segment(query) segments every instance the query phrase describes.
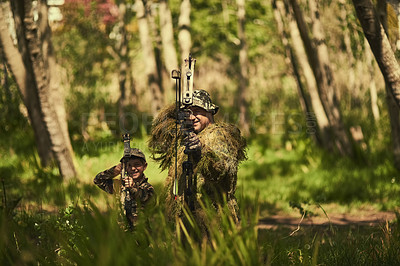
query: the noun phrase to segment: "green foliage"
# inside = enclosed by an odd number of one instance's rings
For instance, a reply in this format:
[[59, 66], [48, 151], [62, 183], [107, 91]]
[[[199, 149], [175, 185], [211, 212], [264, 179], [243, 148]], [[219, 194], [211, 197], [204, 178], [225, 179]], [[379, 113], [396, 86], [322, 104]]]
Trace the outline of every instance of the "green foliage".
[[[79, 204], [73, 204], [52, 213], [29, 213], [20, 211], [12, 218], [0, 212], [0, 255], [2, 265], [17, 263], [22, 264], [49, 264], [108, 265], [112, 264], [123, 265], [139, 264], [160, 265], [258, 265], [283, 265], [296, 264], [315, 265], [319, 264], [330, 265], [397, 265], [399, 261], [400, 240], [399, 222], [384, 224], [381, 228], [363, 227], [305, 227], [295, 231], [283, 227], [273, 230], [257, 229], [258, 213], [257, 202], [254, 209], [243, 211], [241, 224], [238, 228], [228, 216], [223, 215], [217, 221], [214, 209], [205, 209], [208, 218], [212, 223], [208, 232], [209, 238], [198, 239], [193, 236], [196, 224], [179, 221], [176, 227], [174, 222], [165, 221], [162, 205], [147, 209], [140, 217], [137, 227], [132, 231], [126, 231], [119, 221], [119, 213], [117, 205], [113, 204], [102, 210], [90, 201], [84, 201]], [[191, 219], [189, 214], [184, 219]]]
[[[117, 208], [109, 206], [105, 212], [99, 210], [92, 202], [87, 202], [82, 205], [71, 205], [65, 208], [58, 213], [42, 216], [29, 215], [22, 213], [11, 219], [2, 216], [1, 222], [4, 233], [8, 230], [8, 234], [2, 234], [2, 243], [8, 244], [1, 247], [3, 262], [19, 261], [23, 263], [46, 263], [90, 265], [108, 265], [113, 264], [122, 265], [139, 264], [162, 265], [178, 264], [205, 265], [231, 265], [238, 263], [248, 265], [259, 265], [259, 253], [256, 240], [257, 232], [254, 216], [247, 214], [241, 228], [236, 227], [233, 222], [227, 216], [223, 216], [221, 225], [209, 230], [210, 238], [198, 242], [193, 239], [189, 227], [187, 236], [176, 234], [174, 225], [166, 221], [161, 207], [146, 210], [140, 217], [137, 227], [132, 231], [126, 231], [118, 221], [119, 212]], [[208, 213], [210, 219], [215, 219], [215, 215], [210, 209]], [[16, 256], [27, 251], [30, 256]]]
[[[28, 143], [30, 144], [32, 140], [32, 131], [28, 122], [27, 114], [23, 115], [21, 111], [22, 109], [26, 114], [26, 110], [23, 104], [20, 93], [17, 86], [11, 77], [11, 73], [8, 72], [4, 64], [0, 74], [0, 80], [2, 88], [0, 91], [0, 123], [1, 127], [0, 134], [0, 146], [4, 148], [13, 147], [11, 148], [18, 149], [13, 151], [20, 153], [24, 151], [17, 148], [25, 147]], [[28, 134], [19, 134], [22, 132], [26, 133]]]
[[[237, 194], [242, 213], [241, 227], [236, 227], [228, 217], [224, 216], [209, 230], [210, 239], [204, 241], [192, 233], [199, 229], [193, 222], [179, 223], [180, 230], [176, 231], [176, 224], [165, 220], [162, 203], [142, 216], [136, 231], [126, 233], [118, 223], [119, 215], [118, 206], [102, 191], [91, 183], [97, 173], [119, 163], [123, 148], [119, 138], [122, 129], [117, 116], [117, 97], [104, 87], [109, 85], [118, 67], [117, 61], [109, 52], [117, 40], [111, 38], [113, 23], [105, 23], [101, 12], [95, 12], [99, 6], [91, 1], [80, 1], [90, 3], [90, 8], [64, 9], [66, 21], [54, 32], [53, 40], [59, 63], [66, 69], [66, 102], [68, 119], [79, 179], [64, 185], [55, 167], [41, 168], [35, 148], [33, 133], [24, 110], [18, 90], [7, 73], [0, 73], [3, 88], [0, 92], [0, 188], [2, 200], [0, 222], [0, 261], [1, 265], [18, 264], [84, 264], [227, 265], [286, 265], [290, 264], [323, 265], [399, 265], [400, 236], [398, 222], [377, 228], [356, 227], [303, 228], [295, 233], [285, 227], [275, 230], [257, 229], [259, 215], [265, 216], [280, 213], [291, 213], [294, 209], [304, 216], [318, 215], [314, 207], [323, 208], [325, 214], [355, 207], [366, 206], [375, 210], [393, 210], [399, 206], [399, 172], [394, 167], [390, 152], [390, 126], [385, 103], [385, 91], [378, 87], [381, 119], [375, 122], [371, 116], [368, 86], [369, 79], [360, 74], [367, 85], [360, 84], [358, 98], [351, 88], [338, 86], [341, 96], [341, 109], [346, 127], [360, 125], [364, 133], [366, 149], [360, 148], [356, 158], [341, 158], [320, 149], [313, 142], [298, 101], [295, 84], [284, 63], [284, 51], [276, 31], [271, 5], [260, 1], [246, 1], [246, 28], [251, 76], [248, 96], [253, 134], [249, 140], [248, 161], [240, 166]], [[236, 10], [234, 1], [210, 1], [192, 0], [192, 24], [193, 52], [204, 74], [217, 102], [222, 107], [220, 115], [229, 122], [236, 123], [238, 118], [235, 96], [239, 66]], [[342, 32], [344, 27], [350, 30], [351, 50], [355, 59], [364, 59], [364, 39], [354, 15], [350, 12], [336, 24], [338, 17], [331, 14], [340, 10], [333, 1], [322, 3], [321, 15], [327, 28], [327, 41], [333, 55], [333, 64], [345, 72], [351, 68], [342, 61], [346, 58]], [[138, 117], [132, 124], [133, 146], [141, 149], [149, 156], [146, 143], [151, 120], [146, 114], [134, 111]], [[158, 195], [162, 195], [165, 176], [154, 162], [150, 160], [146, 172]], [[174, 23], [177, 29], [180, 1], [171, 1]], [[143, 72], [134, 73], [135, 82], [145, 91]], [[137, 92], [140, 102], [145, 111], [148, 101], [143, 92]], [[131, 55], [133, 62], [138, 63], [140, 52], [136, 49]], [[137, 34], [132, 37], [130, 46], [139, 47]], [[215, 219], [213, 210], [207, 210], [208, 219]], [[129, 31], [138, 32], [134, 21]], [[137, 69], [144, 68], [139, 63]]]
[[111, 54], [106, 50], [107, 46], [112, 46], [115, 40], [111, 40], [108, 36], [113, 24], [104, 23], [104, 14], [100, 9], [100, 5], [95, 1], [90, 1], [90, 7], [86, 1], [68, 1], [62, 7], [62, 11], [64, 15], [64, 21], [61, 27], [57, 28], [54, 32], [52, 39], [54, 43], [60, 64], [70, 71], [69, 75], [69, 84], [73, 87], [80, 85], [91, 88], [104, 84], [107, 80], [108, 73], [115, 70], [115, 63], [112, 59]]
[[[115, 23], [115, 18], [108, 13], [109, 9], [104, 9], [109, 1], [103, 3], [96, 1], [67, 1], [62, 7], [64, 19], [63, 23], [59, 27], [55, 28], [52, 39], [55, 49], [58, 63], [66, 70], [65, 76], [61, 76], [66, 86], [66, 106], [68, 117], [68, 124], [70, 133], [73, 140], [82, 140], [87, 134], [89, 118], [97, 116], [99, 112], [117, 115], [115, 103], [111, 102], [109, 93], [103, 89], [111, 81], [112, 73], [116, 72], [118, 68], [118, 63], [112, 55], [116, 40], [109, 37]], [[101, 124], [105, 121], [101, 119], [94, 121], [99, 123], [95, 128], [96, 130], [103, 129]]]
[[353, 206], [363, 204], [375, 205], [382, 210], [389, 210], [398, 206], [399, 202], [396, 196], [400, 191], [398, 180], [399, 172], [394, 167], [390, 157], [382, 151], [378, 160], [375, 156], [367, 157], [365, 162], [357, 164], [351, 158], [339, 158], [334, 154], [328, 154], [317, 147], [309, 139], [304, 140], [298, 139], [294, 150], [288, 151], [281, 148], [274, 150], [266, 148], [255, 143], [251, 145], [248, 154], [249, 160], [243, 164], [239, 170], [239, 191], [246, 197], [253, 198], [254, 191], [260, 191], [260, 200], [265, 207], [267, 216], [278, 209], [288, 210], [289, 201], [298, 202], [306, 202], [324, 204], [336, 203], [345, 206]]
[[289, 229], [273, 230], [261, 230], [259, 238], [264, 239], [271, 239], [269, 243], [265, 244], [264, 248], [269, 256], [268, 258], [268, 264], [273, 265], [334, 265], [395, 265], [399, 263], [399, 252], [395, 247], [400, 243], [396, 237], [399, 233], [399, 224], [397, 222], [393, 224], [387, 224], [380, 229], [376, 228], [362, 227], [349, 228], [345, 227], [327, 228], [306, 228], [289, 237], [291, 233]]

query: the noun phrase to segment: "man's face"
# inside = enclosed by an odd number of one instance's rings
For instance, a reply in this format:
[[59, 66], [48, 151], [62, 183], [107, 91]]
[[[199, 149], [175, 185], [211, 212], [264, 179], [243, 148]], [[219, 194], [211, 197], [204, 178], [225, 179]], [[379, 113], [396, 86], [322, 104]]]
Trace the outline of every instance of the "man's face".
[[212, 114], [204, 109], [196, 106], [190, 108], [192, 112], [190, 116], [190, 119], [193, 121], [194, 131], [196, 134], [200, 132], [206, 127], [210, 124], [214, 122]]
[[135, 158], [131, 158], [127, 163], [126, 168], [128, 175], [129, 176], [133, 178], [134, 180], [137, 179], [141, 178], [145, 169], [147, 168], [147, 163], [145, 162], [141, 159]]

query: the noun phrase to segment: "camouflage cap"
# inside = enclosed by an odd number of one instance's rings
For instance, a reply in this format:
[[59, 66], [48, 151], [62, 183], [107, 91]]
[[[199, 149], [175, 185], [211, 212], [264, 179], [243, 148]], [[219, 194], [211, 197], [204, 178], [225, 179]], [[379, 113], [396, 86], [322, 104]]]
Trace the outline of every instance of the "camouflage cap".
[[[131, 159], [138, 158], [144, 160], [144, 162], [146, 162], [146, 158], [144, 154], [141, 150], [136, 148], [132, 148], [130, 151], [130, 155], [129, 158], [133, 158]], [[122, 160], [124, 158], [121, 158], [121, 162]]]
[[193, 93], [193, 105], [191, 106], [195, 106], [200, 107], [204, 109], [208, 112], [210, 112], [214, 115], [218, 112], [219, 108], [220, 107], [212, 103], [211, 98], [208, 92], [204, 90], [200, 89], [201, 90], [194, 90]]

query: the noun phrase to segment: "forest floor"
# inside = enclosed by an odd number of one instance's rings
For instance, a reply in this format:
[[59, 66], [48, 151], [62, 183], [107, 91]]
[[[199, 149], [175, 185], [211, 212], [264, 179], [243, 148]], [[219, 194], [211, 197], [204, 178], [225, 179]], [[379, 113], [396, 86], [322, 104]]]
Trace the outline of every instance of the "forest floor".
[[396, 219], [396, 212], [367, 210], [360, 210], [358, 211], [353, 211], [350, 213], [330, 213], [326, 215], [312, 215], [309, 217], [303, 217], [299, 214], [295, 215], [281, 214], [276, 214], [259, 219], [259, 229], [275, 229], [284, 227], [294, 230], [300, 229], [302, 227], [320, 227], [324, 228], [330, 226], [342, 227], [351, 226], [377, 226], [384, 225], [388, 222], [390, 223]]

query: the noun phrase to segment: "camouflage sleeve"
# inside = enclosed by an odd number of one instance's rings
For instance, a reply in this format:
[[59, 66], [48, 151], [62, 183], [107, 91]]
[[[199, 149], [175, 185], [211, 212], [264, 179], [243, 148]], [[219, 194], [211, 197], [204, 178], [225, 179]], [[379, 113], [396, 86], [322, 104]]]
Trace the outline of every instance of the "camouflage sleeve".
[[140, 186], [136, 188], [136, 199], [140, 201], [143, 204], [147, 204], [153, 198], [154, 190], [153, 186], [149, 183], [147, 182], [143, 182], [143, 183], [139, 185]]
[[120, 174], [121, 168], [121, 164], [118, 164], [102, 172], [98, 173], [94, 179], [94, 184], [95, 184], [100, 188], [110, 194], [113, 194], [114, 190], [113, 185], [113, 178]]

